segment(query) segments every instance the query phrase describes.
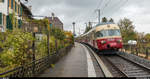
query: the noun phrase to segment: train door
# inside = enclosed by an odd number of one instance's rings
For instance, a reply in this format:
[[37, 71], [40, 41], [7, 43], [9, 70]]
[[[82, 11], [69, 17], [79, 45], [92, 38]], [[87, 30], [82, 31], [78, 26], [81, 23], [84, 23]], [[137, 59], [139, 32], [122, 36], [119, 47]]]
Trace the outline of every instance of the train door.
[[92, 33], [92, 42], [94, 48], [95, 46], [95, 42], [97, 41], [95, 41], [94, 30]]

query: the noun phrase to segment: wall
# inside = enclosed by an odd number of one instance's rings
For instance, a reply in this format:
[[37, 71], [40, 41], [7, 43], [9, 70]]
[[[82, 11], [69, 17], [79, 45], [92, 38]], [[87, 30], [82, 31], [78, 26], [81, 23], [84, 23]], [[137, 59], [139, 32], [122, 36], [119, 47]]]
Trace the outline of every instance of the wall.
[[6, 28], [6, 16], [8, 15], [7, 11], [8, 13], [7, 9], [8, 11], [8, 0], [4, 0], [4, 2], [0, 2], [0, 13], [2, 13], [2, 24], [0, 25], [1, 29], [0, 31], [5, 32]]

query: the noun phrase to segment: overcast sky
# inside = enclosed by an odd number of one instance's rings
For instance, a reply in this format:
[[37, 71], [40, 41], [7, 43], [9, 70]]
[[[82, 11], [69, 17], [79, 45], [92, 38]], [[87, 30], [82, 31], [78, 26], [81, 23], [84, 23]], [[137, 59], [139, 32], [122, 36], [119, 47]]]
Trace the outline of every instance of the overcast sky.
[[29, 0], [28, 6], [29, 5], [33, 6], [32, 7], [32, 11], [33, 15], [40, 15], [47, 16], [51, 16], [51, 12], [55, 12], [55, 16], [59, 17], [60, 19], [64, 24], [64, 29], [67, 30], [72, 31], [72, 22], [75, 21], [76, 23], [76, 33], [79, 33], [79, 27], [81, 31], [81, 33], [84, 31], [85, 27], [85, 22], [91, 21], [94, 22], [98, 22], [97, 18], [98, 16], [96, 11], [94, 10], [99, 8], [102, 10], [101, 13], [101, 17], [105, 17], [104, 16], [108, 18], [112, 17], [115, 21], [116, 23], [120, 20], [118, 19], [122, 19], [125, 17], [130, 19], [134, 23], [136, 31], [141, 32], [150, 33], [150, 0]]

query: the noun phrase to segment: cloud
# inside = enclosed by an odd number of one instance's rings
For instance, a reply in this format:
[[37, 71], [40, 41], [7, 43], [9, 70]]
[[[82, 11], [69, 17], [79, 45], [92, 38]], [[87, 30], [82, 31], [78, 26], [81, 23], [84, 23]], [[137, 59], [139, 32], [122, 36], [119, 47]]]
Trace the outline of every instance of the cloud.
[[[97, 22], [97, 14], [98, 13], [94, 12], [97, 7], [101, 8], [102, 12], [101, 18], [105, 16], [109, 18], [111, 17], [115, 19], [115, 23], [119, 21], [119, 19], [123, 19], [125, 17], [131, 19], [136, 27], [136, 30], [140, 32], [143, 32], [150, 33], [149, 29], [148, 31], [150, 24], [150, 9], [149, 11], [150, 5], [149, 6], [150, 0], [142, 0], [144, 1], [138, 0], [128, 0], [128, 3], [127, 0], [29, 0], [29, 4], [27, 5], [32, 5], [32, 11], [34, 15], [40, 15], [47, 16], [51, 16], [51, 12], [54, 12], [56, 16], [58, 16], [60, 19], [64, 24], [64, 29], [67, 30], [72, 30], [72, 22], [76, 21], [76, 28], [77, 34], [79, 31], [79, 27], [81, 30], [81, 32], [84, 32], [85, 26], [85, 22], [92, 21]], [[107, 3], [107, 7], [105, 7], [106, 5]], [[100, 4], [102, 5], [99, 5]]]

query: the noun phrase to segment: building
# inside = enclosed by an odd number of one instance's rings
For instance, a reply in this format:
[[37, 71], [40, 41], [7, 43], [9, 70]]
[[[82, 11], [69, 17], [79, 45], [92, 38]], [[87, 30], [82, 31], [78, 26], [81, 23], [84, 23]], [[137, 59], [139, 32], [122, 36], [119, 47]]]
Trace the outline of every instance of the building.
[[63, 24], [60, 20], [59, 18], [54, 16], [54, 13], [52, 13], [52, 17], [47, 17], [47, 18], [51, 24], [50, 26], [61, 29], [62, 31], [63, 29]]
[[0, 0], [0, 30], [1, 32], [5, 32], [7, 29], [12, 30], [16, 28], [21, 28], [22, 26], [23, 17], [28, 15], [32, 15], [31, 11], [29, 10], [31, 9], [29, 9], [24, 5], [19, 1], [21, 0]]
[[0, 0], [0, 31], [4, 32], [6, 28], [6, 24], [7, 26], [6, 21], [6, 17], [8, 14], [8, 0]]
[[32, 15], [33, 17], [31, 10], [31, 6], [30, 8], [26, 6], [22, 3], [21, 2], [22, 12], [22, 23], [20, 28], [25, 31], [27, 32], [31, 32], [33, 28], [30, 26], [34, 24], [29, 21], [26, 20], [28, 19], [29, 20], [33, 20], [33, 19]]

